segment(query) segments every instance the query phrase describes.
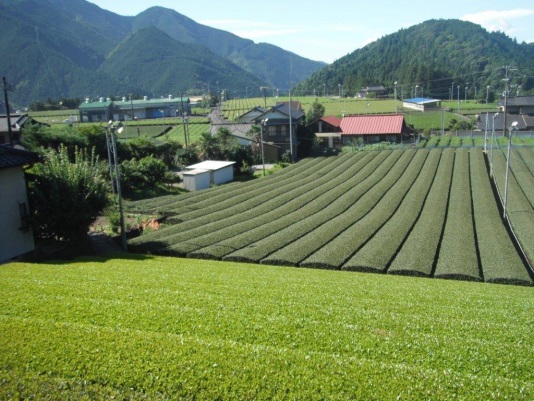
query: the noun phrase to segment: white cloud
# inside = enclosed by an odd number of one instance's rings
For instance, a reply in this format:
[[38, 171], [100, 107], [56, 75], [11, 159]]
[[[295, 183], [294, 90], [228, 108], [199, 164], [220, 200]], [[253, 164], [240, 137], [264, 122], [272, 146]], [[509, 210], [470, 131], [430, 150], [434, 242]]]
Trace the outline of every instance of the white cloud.
[[459, 19], [472, 22], [482, 26], [490, 31], [500, 31], [509, 34], [515, 32], [514, 22], [512, 21], [533, 15], [534, 15], [534, 9], [515, 9], [511, 10], [500, 10], [502, 11], [492, 10], [484, 11], [477, 13], [467, 14]]

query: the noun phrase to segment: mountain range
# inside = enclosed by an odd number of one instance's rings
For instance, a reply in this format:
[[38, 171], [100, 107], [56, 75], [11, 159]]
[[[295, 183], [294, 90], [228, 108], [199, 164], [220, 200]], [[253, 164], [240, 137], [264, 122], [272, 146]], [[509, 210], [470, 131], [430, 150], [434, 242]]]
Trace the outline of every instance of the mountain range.
[[104, 10], [86, 0], [0, 0], [0, 36], [1, 72], [10, 85], [10, 103], [22, 107], [36, 101], [66, 97], [90, 98], [126, 96], [130, 93], [154, 97], [185, 94], [220, 93], [224, 90], [230, 97], [260, 96], [262, 87], [285, 89], [293, 86], [296, 94], [333, 93], [356, 97], [365, 86], [383, 86], [391, 95], [395, 87], [399, 97], [421, 96], [448, 99], [482, 97], [491, 93], [491, 98], [501, 96], [507, 83], [511, 94], [534, 94], [534, 43], [519, 43], [501, 32], [489, 32], [474, 23], [457, 20], [430, 20], [382, 37], [374, 42], [343, 57], [330, 64], [307, 59], [270, 44], [253, 42], [225, 31], [199, 24], [176, 11], [160, 7], [152, 7], [135, 16], [123, 16]]
[[150, 8], [136, 16], [121, 16], [102, 9], [86, 0], [0, 0], [0, 51], [2, 55], [1, 72], [11, 85], [10, 102], [19, 106], [49, 98], [74, 97], [124, 96], [130, 93], [153, 96], [214, 92], [225, 90], [232, 96], [259, 95], [262, 87], [288, 87], [291, 83], [300, 82], [327, 64], [307, 59], [270, 44], [254, 42], [224, 31], [199, 24], [173, 10], [157, 7]]

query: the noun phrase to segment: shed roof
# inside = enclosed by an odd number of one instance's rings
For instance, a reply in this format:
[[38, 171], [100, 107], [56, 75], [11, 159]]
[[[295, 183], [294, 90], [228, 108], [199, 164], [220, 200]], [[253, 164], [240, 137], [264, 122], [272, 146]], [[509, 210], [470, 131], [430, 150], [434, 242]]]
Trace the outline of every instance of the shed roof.
[[187, 166], [188, 171], [189, 170], [193, 169], [193, 170], [197, 169], [214, 171], [217, 170], [230, 166], [236, 163], [235, 161], [215, 161], [209, 160], [207, 161], [206, 161], [189, 166]]
[[365, 135], [388, 134], [400, 134], [403, 132], [404, 122], [404, 118], [402, 114], [393, 114], [389, 115], [363, 115], [345, 116], [341, 122], [342, 135]]
[[211, 170], [201, 169], [193, 169], [191, 170], [187, 170], [183, 172], [183, 175], [186, 176], [195, 176], [207, 173], [211, 172], [209, 171]]
[[16, 149], [6, 145], [0, 145], [0, 169], [8, 168], [26, 165], [35, 163], [39, 161], [39, 155], [35, 153], [20, 149]]
[[403, 101], [408, 103], [421, 104], [426, 104], [439, 102], [442, 101], [438, 99], [428, 98], [418, 97], [420, 98], [416, 98], [404, 99]]

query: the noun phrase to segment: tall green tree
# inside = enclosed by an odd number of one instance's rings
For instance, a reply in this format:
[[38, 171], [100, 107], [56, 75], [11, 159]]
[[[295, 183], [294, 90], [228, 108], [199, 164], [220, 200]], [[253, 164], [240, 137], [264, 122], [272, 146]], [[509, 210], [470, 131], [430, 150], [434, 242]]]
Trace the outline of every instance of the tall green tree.
[[306, 120], [308, 124], [313, 122], [323, 117], [325, 113], [325, 106], [319, 102], [317, 97], [311, 105], [306, 116]]
[[35, 232], [38, 237], [69, 241], [80, 241], [86, 237], [89, 227], [108, 204], [109, 182], [102, 177], [102, 170], [94, 153], [89, 154], [86, 150], [75, 149], [73, 163], [66, 147], [61, 145], [58, 150], [49, 149], [46, 154], [46, 159], [44, 163], [36, 164], [30, 171], [31, 177], [29, 194], [33, 212], [32, 219]]

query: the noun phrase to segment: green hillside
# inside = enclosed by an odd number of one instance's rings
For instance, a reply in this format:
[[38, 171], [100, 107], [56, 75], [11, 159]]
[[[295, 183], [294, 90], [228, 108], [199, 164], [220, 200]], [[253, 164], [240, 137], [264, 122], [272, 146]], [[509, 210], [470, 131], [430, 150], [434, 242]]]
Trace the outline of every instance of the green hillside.
[[[165, 32], [174, 39], [181, 42], [201, 45], [209, 49], [214, 53], [231, 61], [248, 72], [253, 74], [272, 87], [287, 88], [290, 82], [299, 82], [307, 78], [313, 73], [327, 65], [323, 62], [313, 61], [302, 57], [273, 45], [265, 43], [255, 43], [251, 40], [242, 38], [234, 34], [200, 24], [172, 10], [161, 7], [152, 7], [135, 17], [133, 24], [134, 30], [149, 26], [153, 26]], [[244, 96], [245, 88], [241, 87], [239, 91], [240, 96]], [[257, 87], [248, 89], [257, 90]], [[319, 54], [316, 59], [321, 59]], [[211, 79], [213, 83], [217, 79]], [[289, 75], [292, 70], [291, 78]]]
[[[14, 89], [10, 94], [10, 103], [16, 108], [23, 108], [34, 102], [48, 99], [97, 97], [102, 96], [123, 96], [126, 92], [159, 97], [178, 85], [192, 93], [204, 93], [219, 82], [221, 89], [237, 92], [259, 93], [259, 87], [280, 85], [279, 79], [287, 83], [287, 74], [278, 77], [279, 68], [289, 71], [288, 59], [293, 59], [293, 80], [300, 81], [324, 66], [324, 63], [308, 60], [274, 46], [258, 45], [229, 33], [201, 25], [172, 10], [156, 7], [134, 17], [118, 15], [104, 10], [85, 0], [0, 0], [0, 50], [3, 57], [3, 75]], [[168, 34], [168, 51], [157, 42], [161, 37], [155, 34], [144, 43], [145, 51], [159, 57], [141, 67], [140, 60], [148, 61], [138, 53], [139, 45], [130, 36], [145, 28], [155, 28]], [[136, 54], [136, 58], [122, 58], [123, 68], [114, 69], [109, 66], [118, 45], [123, 55]], [[150, 68], [159, 75], [158, 92], [154, 91], [154, 78], [146, 80], [148, 73], [136, 75]], [[176, 49], [186, 49], [188, 57], [176, 58]], [[123, 49], [131, 43], [134, 49]]]
[[[184, 195], [135, 202], [128, 207], [142, 213], [159, 213], [167, 217], [166, 227], [130, 240], [130, 249], [135, 252], [282, 265], [409, 275], [516, 284], [532, 285], [532, 278], [505, 227], [499, 213], [499, 204], [494, 196], [481, 148], [437, 148], [403, 149], [342, 154], [336, 157], [306, 159], [272, 176], [251, 182], [232, 184]], [[514, 174], [510, 186], [516, 194], [509, 199], [509, 216], [528, 258], [534, 261], [534, 197], [529, 188], [534, 187], [534, 173], [525, 170], [525, 163], [513, 162], [512, 167]], [[493, 154], [494, 170], [501, 190], [505, 171], [503, 164], [503, 149], [495, 148]], [[524, 157], [530, 165], [534, 157], [534, 148], [524, 148]]]
[[[517, 69], [510, 77], [510, 85], [521, 85], [521, 94], [532, 93], [534, 86], [534, 46], [524, 43], [518, 43], [501, 32], [488, 32], [478, 25], [469, 22], [456, 20], [430, 20], [385, 36], [370, 44], [340, 59], [314, 74], [308, 79], [298, 85], [297, 89], [310, 93], [314, 89], [321, 92], [325, 87], [328, 93], [337, 93], [339, 84], [343, 85], [344, 95], [353, 96], [366, 86], [383, 85], [392, 96], [395, 82], [397, 82], [398, 95], [401, 99], [416, 96], [436, 97], [448, 100], [452, 86], [454, 98], [458, 95], [457, 90], [460, 85], [460, 98], [464, 99], [467, 86], [467, 98], [479, 97], [485, 100], [487, 84], [491, 86], [492, 99], [504, 91], [505, 66], [511, 66]], [[418, 84], [417, 93], [413, 92]], [[478, 91], [475, 97], [475, 86]]]
[[534, 296], [531, 288], [365, 274], [343, 274], [339, 272], [173, 258], [118, 256], [111, 258], [78, 259], [71, 262], [30, 264], [16, 263], [0, 265], [0, 399], [123, 400], [380, 400], [530, 400], [534, 398], [532, 311]]
[[204, 47], [177, 42], [163, 32], [154, 27], [142, 29], [137, 31], [120, 44], [108, 57], [99, 70], [107, 75], [119, 77], [121, 85], [125, 88], [141, 85], [150, 93], [164, 94], [184, 93], [191, 87], [200, 87], [211, 80], [223, 82], [230, 87], [236, 87], [243, 85], [259, 88], [263, 82], [251, 74], [245, 72], [229, 61], [214, 54]]

